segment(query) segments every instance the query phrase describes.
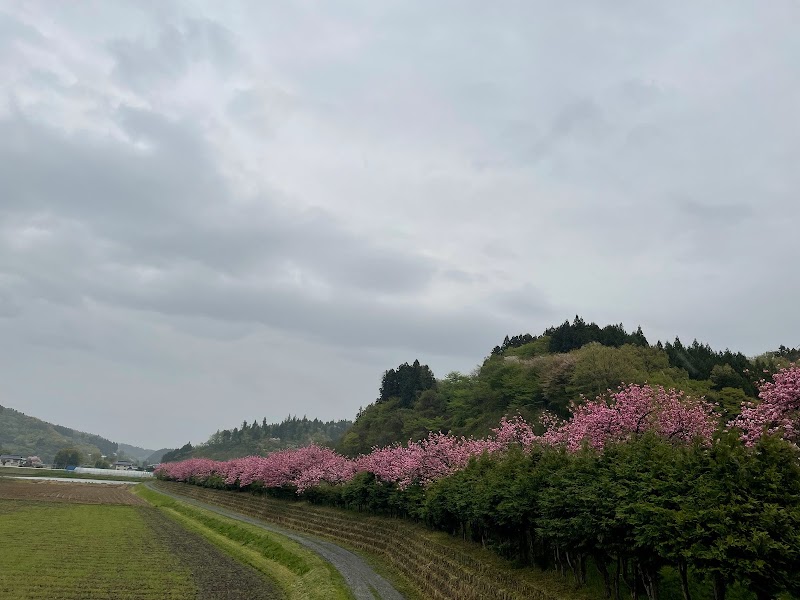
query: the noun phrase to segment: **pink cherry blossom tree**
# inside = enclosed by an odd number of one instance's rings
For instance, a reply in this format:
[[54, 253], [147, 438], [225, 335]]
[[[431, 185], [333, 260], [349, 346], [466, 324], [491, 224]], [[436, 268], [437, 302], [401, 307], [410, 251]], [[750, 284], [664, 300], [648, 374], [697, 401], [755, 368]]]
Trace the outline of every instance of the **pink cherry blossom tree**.
[[739, 416], [730, 422], [728, 426], [741, 429], [743, 442], [752, 447], [763, 435], [779, 434], [788, 440], [797, 444], [800, 439], [800, 364], [794, 364], [781, 370], [773, 376], [772, 381], [762, 381], [759, 386], [759, 402], [750, 402], [744, 406]]
[[590, 447], [600, 450], [610, 441], [623, 441], [646, 431], [654, 431], [659, 435], [672, 440], [687, 442], [699, 438], [709, 442], [717, 428], [718, 418], [713, 404], [686, 396], [682, 391], [646, 385], [628, 385], [615, 392], [572, 406], [572, 417], [561, 424], [555, 424], [552, 415], [546, 415], [545, 420], [550, 426], [541, 438], [546, 445], [564, 445], [571, 451], [577, 451], [585, 442]]

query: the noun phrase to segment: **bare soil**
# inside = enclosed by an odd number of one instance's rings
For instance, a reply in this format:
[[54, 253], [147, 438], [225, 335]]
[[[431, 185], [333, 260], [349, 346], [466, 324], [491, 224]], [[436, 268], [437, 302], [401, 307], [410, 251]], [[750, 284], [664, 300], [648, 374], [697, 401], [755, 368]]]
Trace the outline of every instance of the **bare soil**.
[[198, 600], [277, 600], [284, 597], [275, 585], [252, 568], [230, 557], [199, 535], [189, 531], [154, 508], [146, 508], [141, 510], [143, 517], [152, 530], [153, 536], [157, 541], [170, 549], [173, 555], [191, 570], [194, 582], [198, 587]]
[[111, 486], [102, 484], [82, 483], [71, 481], [60, 482], [46, 481], [31, 481], [15, 479], [0, 478], [0, 499], [13, 500], [29, 500], [86, 504], [109, 504], [143, 506], [148, 505], [145, 501], [132, 493], [129, 485], [119, 485]]

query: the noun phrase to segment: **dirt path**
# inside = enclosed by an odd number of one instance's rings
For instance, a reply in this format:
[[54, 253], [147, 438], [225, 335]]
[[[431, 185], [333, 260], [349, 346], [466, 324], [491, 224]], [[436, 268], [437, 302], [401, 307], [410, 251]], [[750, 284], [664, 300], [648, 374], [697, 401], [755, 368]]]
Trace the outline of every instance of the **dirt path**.
[[149, 489], [185, 503], [237, 520], [260, 527], [266, 530], [286, 536], [318, 554], [333, 565], [341, 574], [357, 600], [403, 600], [403, 598], [388, 581], [375, 572], [361, 557], [333, 543], [306, 534], [302, 534], [244, 515], [210, 504], [205, 503], [154, 487], [151, 482], [144, 483]]

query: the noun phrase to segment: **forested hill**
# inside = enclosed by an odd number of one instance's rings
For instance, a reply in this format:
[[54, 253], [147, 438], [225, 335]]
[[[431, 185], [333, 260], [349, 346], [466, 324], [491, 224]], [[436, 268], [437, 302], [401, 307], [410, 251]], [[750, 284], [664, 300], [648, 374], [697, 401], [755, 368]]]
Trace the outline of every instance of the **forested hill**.
[[4, 452], [29, 456], [38, 456], [46, 463], [51, 463], [55, 455], [59, 450], [69, 447], [76, 448], [87, 458], [91, 453], [93, 459], [99, 459], [100, 455], [113, 456], [118, 450], [118, 444], [100, 436], [49, 423], [7, 407], [0, 406], [0, 448]]
[[537, 422], [542, 411], [547, 410], [563, 417], [568, 415], [572, 401], [579, 402], [582, 396], [593, 398], [624, 383], [646, 383], [676, 388], [719, 404], [726, 419], [736, 414], [742, 401], [757, 396], [756, 383], [767, 374], [800, 358], [800, 349], [783, 347], [755, 358], [731, 350], [717, 351], [697, 341], [687, 344], [676, 338], [673, 342], [650, 344], [641, 328], [629, 334], [621, 324], [602, 327], [577, 317], [573, 321], [549, 328], [539, 335], [523, 334], [505, 338], [472, 374], [451, 373], [437, 380], [426, 365], [406, 363], [385, 373], [377, 400], [359, 413], [354, 425], [342, 439], [337, 449], [349, 455], [367, 452], [373, 447], [422, 438], [430, 431], [449, 431], [459, 435], [485, 436], [505, 415], [520, 414], [530, 422]]
[[181, 448], [167, 452], [161, 458], [162, 463], [201, 457], [222, 460], [253, 455], [262, 455], [281, 449], [305, 446], [314, 443], [319, 445], [332, 446], [339, 442], [342, 436], [352, 425], [352, 421], [346, 420], [324, 422], [318, 419], [299, 418], [290, 416], [280, 423], [267, 423], [265, 417], [260, 424], [254, 420], [251, 425], [244, 421], [240, 427], [218, 431], [212, 435], [206, 443], [194, 446], [190, 442]]

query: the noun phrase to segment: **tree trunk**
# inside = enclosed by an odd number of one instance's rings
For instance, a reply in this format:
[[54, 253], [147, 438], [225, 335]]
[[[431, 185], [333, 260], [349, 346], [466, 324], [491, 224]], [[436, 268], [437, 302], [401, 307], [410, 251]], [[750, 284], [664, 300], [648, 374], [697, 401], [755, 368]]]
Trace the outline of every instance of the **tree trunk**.
[[616, 561], [616, 567], [614, 579], [614, 600], [621, 600], [621, 586], [622, 564], [620, 556], [617, 556]]
[[635, 560], [633, 561], [624, 560], [622, 563], [622, 579], [628, 587], [631, 592], [631, 600], [636, 600], [639, 596], [639, 565]]
[[714, 600], [725, 600], [727, 588], [726, 583], [723, 577], [718, 573], [714, 573], [713, 580], [713, 586]]
[[657, 568], [651, 567], [641, 569], [641, 577], [645, 592], [649, 600], [658, 600], [659, 594], [658, 586], [659, 582], [659, 573]]
[[605, 556], [597, 552], [593, 557], [598, 570], [601, 574], [603, 578], [605, 598], [610, 600], [612, 596], [611, 576], [608, 570], [608, 564]]
[[689, 587], [688, 574], [688, 566], [685, 560], [681, 559], [678, 563], [678, 567], [680, 578], [682, 591], [684, 600], [691, 600]]

